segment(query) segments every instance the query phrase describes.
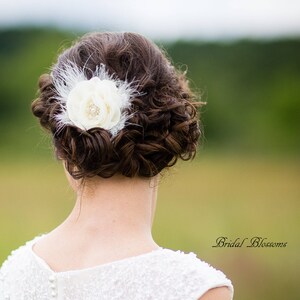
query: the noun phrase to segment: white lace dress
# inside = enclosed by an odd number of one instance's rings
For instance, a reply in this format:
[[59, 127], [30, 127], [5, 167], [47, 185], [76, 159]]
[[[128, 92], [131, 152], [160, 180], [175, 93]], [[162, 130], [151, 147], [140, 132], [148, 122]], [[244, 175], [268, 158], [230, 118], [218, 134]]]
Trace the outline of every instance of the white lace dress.
[[211, 288], [225, 286], [229, 287], [233, 298], [233, 287], [231, 281], [220, 271], [215, 269], [205, 262], [199, 259], [193, 252], [185, 253], [179, 250], [175, 251], [167, 248], [161, 248], [143, 254], [84, 269], [60, 272], [53, 272], [47, 263], [34, 253], [32, 249], [33, 244], [44, 235], [36, 237], [11, 253], [0, 269], [0, 300], [52, 300], [56, 299], [71, 300], [113, 300], [117, 299], [140, 300], [196, 300]]

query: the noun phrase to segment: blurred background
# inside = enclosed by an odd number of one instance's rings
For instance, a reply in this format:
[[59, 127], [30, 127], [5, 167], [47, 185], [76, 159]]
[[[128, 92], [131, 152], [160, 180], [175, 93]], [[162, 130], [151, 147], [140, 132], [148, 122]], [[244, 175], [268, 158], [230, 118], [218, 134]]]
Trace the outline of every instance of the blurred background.
[[[128, 0], [103, 1], [99, 0], [42, 2], [35, 0], [19, 1], [11, 0], [0, 3], [0, 174], [0, 265], [11, 251], [38, 234], [50, 231], [64, 220], [73, 206], [74, 196], [67, 184], [61, 164], [54, 159], [50, 138], [40, 128], [30, 111], [31, 102], [36, 96], [38, 76], [47, 72], [59, 53], [84, 33], [90, 31], [132, 31], [140, 33], [152, 39], [168, 52], [175, 66], [186, 71], [192, 87], [207, 104], [201, 111], [204, 134], [197, 156], [192, 162], [180, 162], [166, 173], [159, 188], [157, 211], [153, 231], [155, 241], [164, 247], [196, 253], [198, 257], [223, 271], [233, 282], [235, 289], [235, 299], [299, 299], [298, 280], [300, 273], [299, 243], [300, 175], [299, 166], [300, 96], [300, 2], [291, 0], [240, 1], [236, 0], [187, 1], [154, 0], [147, 2]], [[228, 237], [228, 241], [256, 237], [266, 238], [266, 242], [287, 242], [287, 246], [279, 248], [257, 247], [212, 247], [220, 236]]]

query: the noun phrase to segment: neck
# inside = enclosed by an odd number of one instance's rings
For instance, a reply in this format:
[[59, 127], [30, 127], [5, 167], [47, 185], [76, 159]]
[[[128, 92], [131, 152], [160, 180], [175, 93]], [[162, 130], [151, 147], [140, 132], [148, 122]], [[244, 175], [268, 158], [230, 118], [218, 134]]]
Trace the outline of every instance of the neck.
[[77, 199], [74, 208], [62, 226], [64, 230], [72, 231], [76, 236], [80, 236], [100, 243], [109, 247], [116, 245], [119, 247], [123, 245], [135, 247], [141, 245], [145, 245], [145, 247], [154, 247], [156, 244], [153, 240], [151, 231], [154, 217], [157, 195], [158, 176], [149, 179], [147, 178], [130, 178], [120, 175], [116, 175], [108, 179], [100, 178], [87, 179], [83, 185], [77, 187]]

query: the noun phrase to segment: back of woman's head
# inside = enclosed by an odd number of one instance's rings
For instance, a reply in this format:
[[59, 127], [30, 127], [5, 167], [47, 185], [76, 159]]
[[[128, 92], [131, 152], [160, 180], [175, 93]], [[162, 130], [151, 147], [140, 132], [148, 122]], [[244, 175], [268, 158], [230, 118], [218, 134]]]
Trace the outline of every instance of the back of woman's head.
[[[202, 102], [196, 102], [183, 73], [176, 70], [163, 53], [156, 45], [141, 35], [133, 33], [106, 33], [88, 34], [79, 39], [75, 44], [60, 55], [50, 74], [43, 74], [39, 80], [39, 96], [32, 104], [32, 110], [34, 115], [39, 118], [41, 125], [52, 133], [57, 158], [64, 160], [68, 172], [76, 179], [97, 176], [108, 178], [117, 173], [130, 177], [138, 176], [145, 177], [153, 177], [164, 169], [174, 165], [178, 159], [189, 160], [195, 157], [200, 135], [199, 120], [197, 106]], [[91, 127], [87, 129], [70, 122], [62, 122], [57, 116], [66, 114], [66, 104], [58, 92], [65, 88], [65, 94], [69, 91], [67, 85], [73, 80], [66, 80], [69, 71], [74, 73], [71, 69], [76, 69], [75, 75], [81, 71], [87, 81], [100, 72], [99, 67], [104, 66], [109, 78], [118, 82], [128, 83], [124, 91], [130, 93], [130, 105], [123, 108], [121, 112], [123, 116], [127, 116], [125, 123], [115, 133], [100, 126]]]

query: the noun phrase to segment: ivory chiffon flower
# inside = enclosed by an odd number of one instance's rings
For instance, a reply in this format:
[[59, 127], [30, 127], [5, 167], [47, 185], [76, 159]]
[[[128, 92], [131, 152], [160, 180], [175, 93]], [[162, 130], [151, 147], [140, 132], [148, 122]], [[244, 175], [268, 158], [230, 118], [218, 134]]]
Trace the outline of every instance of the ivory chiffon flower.
[[86, 131], [92, 128], [102, 128], [108, 130], [114, 136], [125, 126], [125, 122], [134, 114], [128, 114], [126, 108], [131, 108], [131, 98], [141, 94], [133, 86], [133, 82], [121, 81], [113, 75], [109, 75], [104, 64], [99, 65], [94, 72], [91, 79], [86, 78], [85, 72], [72, 62], [68, 62], [62, 66], [54, 68], [51, 74], [56, 93], [56, 97], [59, 101], [61, 110], [55, 117], [58, 122], [58, 130], [61, 130], [64, 126], [71, 125]]
[[70, 92], [67, 99], [66, 106], [67, 112], [70, 119], [73, 123], [75, 125], [83, 130], [87, 130], [96, 127], [100, 127], [106, 129], [111, 129], [120, 121], [121, 113], [121, 96], [115, 83], [109, 80], [101, 80], [97, 77], [94, 77], [89, 80], [79, 82]]

